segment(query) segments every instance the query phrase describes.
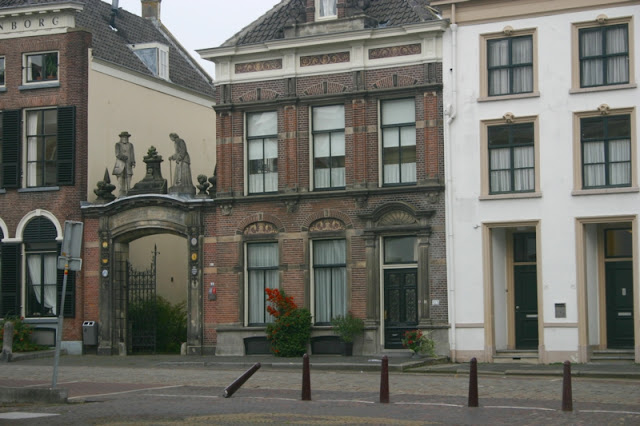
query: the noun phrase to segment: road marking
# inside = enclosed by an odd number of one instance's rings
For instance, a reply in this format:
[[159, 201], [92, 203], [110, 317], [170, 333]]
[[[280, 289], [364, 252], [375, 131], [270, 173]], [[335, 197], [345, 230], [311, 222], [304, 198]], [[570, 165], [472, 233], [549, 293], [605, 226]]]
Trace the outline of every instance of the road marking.
[[626, 411], [618, 411], [598, 410], [578, 410], [579, 412], [592, 413], [603, 413], [622, 414], [627, 414], [640, 415], [640, 412]]
[[356, 400], [326, 400], [322, 399], [324, 400], [316, 400], [319, 402], [347, 402], [360, 403], [369, 404], [373, 404], [376, 403], [372, 401]]
[[5, 413], [0, 413], [0, 419], [15, 420], [28, 419], [53, 416], [57, 416], [60, 414], [42, 413], [16, 412], [7, 412]]
[[402, 405], [417, 405], [438, 406], [459, 407], [463, 407], [463, 405], [456, 404], [440, 403], [430, 403], [410, 402], [397, 402], [393, 404]]
[[299, 401], [299, 399], [285, 398], [264, 397], [263, 397], [242, 397], [240, 398], [253, 399], [274, 400], [291, 401]]
[[171, 397], [173, 398], [177, 397], [192, 398], [206, 398], [213, 399], [220, 398], [220, 396], [212, 395], [189, 395], [169, 394], [147, 394], [147, 396]]
[[157, 387], [137, 389], [125, 391], [116, 392], [100, 394], [94, 394], [77, 396], [68, 398], [68, 400], [80, 399], [83, 398], [96, 397], [109, 396], [123, 394], [143, 391], [154, 390], [173, 388], [183, 387], [183, 385], [172, 385], [174, 386], [169, 386]]
[[482, 406], [485, 408], [509, 409], [524, 410], [529, 410], [550, 411], [556, 411], [558, 410], [548, 408], [534, 407], [528, 407], [508, 406]]

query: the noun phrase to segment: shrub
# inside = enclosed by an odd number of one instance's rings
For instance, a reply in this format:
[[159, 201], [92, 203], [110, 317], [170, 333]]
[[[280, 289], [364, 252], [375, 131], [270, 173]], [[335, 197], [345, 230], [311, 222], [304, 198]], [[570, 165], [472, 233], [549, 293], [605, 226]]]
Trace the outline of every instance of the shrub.
[[155, 300], [148, 300], [141, 302], [131, 303], [128, 310], [129, 320], [134, 322], [133, 327], [136, 327], [135, 319], [155, 318], [156, 336], [156, 352], [163, 353], [180, 353], [181, 344], [187, 340], [187, 315], [185, 301], [172, 305], [168, 300], [158, 295]]
[[410, 349], [413, 353], [425, 354], [429, 356], [435, 356], [435, 342], [430, 338], [430, 334], [428, 331], [425, 335], [421, 330], [409, 330], [404, 333], [402, 340], [402, 344], [404, 348]]
[[14, 327], [12, 352], [21, 352], [42, 350], [47, 349], [47, 347], [35, 344], [31, 340], [31, 336], [33, 332], [33, 328], [28, 324], [25, 323], [22, 318], [16, 317], [6, 317], [4, 320], [0, 321], [0, 348], [4, 341], [4, 324], [8, 321], [13, 323]]
[[339, 315], [331, 320], [331, 325], [333, 326], [333, 330], [340, 338], [344, 343], [352, 343], [355, 336], [363, 332], [364, 328], [364, 323], [362, 319], [354, 317], [351, 312], [349, 312], [344, 316]]
[[267, 307], [268, 312], [275, 318], [275, 322], [267, 325], [267, 339], [271, 344], [271, 350], [274, 355], [282, 357], [293, 357], [302, 356], [306, 351], [311, 333], [311, 314], [308, 309], [302, 308], [298, 308], [292, 297], [286, 295], [284, 291], [281, 292], [277, 289], [271, 289], [267, 288], [265, 291], [268, 297], [268, 301], [272, 305]]

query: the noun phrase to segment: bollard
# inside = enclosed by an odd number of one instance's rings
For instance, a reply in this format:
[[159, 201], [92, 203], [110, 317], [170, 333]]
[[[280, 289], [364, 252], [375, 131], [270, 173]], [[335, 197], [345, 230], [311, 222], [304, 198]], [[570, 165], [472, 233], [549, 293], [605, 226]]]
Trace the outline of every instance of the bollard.
[[470, 371], [469, 386], [468, 403], [468, 407], [478, 407], [478, 390], [477, 367], [477, 360], [474, 356], [470, 362]]
[[572, 395], [571, 372], [571, 365], [569, 361], [565, 361], [563, 371], [563, 382], [562, 405], [562, 411], [573, 411], [572, 402]]
[[389, 391], [388, 368], [388, 358], [386, 355], [382, 357], [381, 381], [380, 386], [380, 403], [389, 403]]
[[4, 325], [3, 345], [2, 350], [0, 357], [0, 361], [10, 362], [12, 358], [12, 349], [14, 333], [14, 324], [10, 321], [6, 321]]
[[302, 401], [311, 401], [310, 377], [309, 356], [305, 353], [303, 357], [303, 366], [302, 389]]
[[244, 373], [230, 385], [224, 390], [223, 396], [226, 398], [231, 397], [250, 377], [260, 368], [261, 364], [259, 363], [254, 364], [251, 368]]

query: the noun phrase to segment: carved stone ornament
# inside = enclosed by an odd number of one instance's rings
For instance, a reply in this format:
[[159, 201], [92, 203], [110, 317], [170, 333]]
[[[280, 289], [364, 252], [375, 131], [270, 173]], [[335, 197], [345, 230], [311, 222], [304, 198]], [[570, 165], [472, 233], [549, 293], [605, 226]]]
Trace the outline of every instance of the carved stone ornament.
[[231, 215], [232, 211], [232, 207], [233, 208], [231, 203], [225, 203], [220, 205], [222, 215], [227, 216]]
[[298, 201], [297, 199], [293, 199], [291, 200], [285, 200], [283, 201], [287, 209], [287, 212], [290, 213], [294, 213], [297, 211], [298, 207]]
[[337, 219], [333, 218], [324, 218], [326, 219], [321, 219], [314, 222], [309, 229], [310, 232], [318, 232], [337, 231], [341, 231], [345, 230], [345, 226], [343, 222]]
[[507, 36], [510, 36], [514, 31], [513, 27], [509, 26], [505, 26], [503, 29], [503, 34]]
[[273, 60], [261, 61], [235, 64], [235, 74], [245, 73], [276, 70], [283, 68], [282, 59], [277, 59]]
[[244, 235], [268, 235], [277, 234], [278, 230], [275, 225], [269, 222], [254, 222], [246, 227], [244, 230]]
[[431, 191], [426, 193], [427, 201], [430, 204], [437, 204], [439, 200], [439, 192], [435, 191]]
[[515, 115], [513, 113], [509, 112], [508, 112], [503, 115], [503, 119], [508, 123], [510, 124], [513, 123], [514, 119], [515, 119]]
[[348, 62], [350, 61], [350, 51], [341, 52], [317, 55], [305, 56], [300, 56], [300, 66], [303, 67], [321, 65], [325, 65], [341, 63]]
[[360, 195], [362, 196], [357, 196], [354, 198], [356, 207], [361, 209], [366, 207], [368, 203], [368, 196], [364, 195]]
[[598, 108], [599, 113], [602, 115], [607, 115], [610, 113], [610, 109], [609, 105], [605, 104], [601, 104]]
[[378, 59], [395, 57], [402, 56], [416, 55], [421, 53], [421, 44], [417, 43], [416, 44], [412, 44], [378, 48], [369, 49], [368, 53], [369, 59]]
[[416, 218], [412, 215], [407, 212], [400, 210], [396, 210], [386, 214], [380, 218], [378, 222], [378, 226], [399, 225], [408, 225], [417, 223]]
[[609, 18], [608, 17], [608, 16], [604, 14], [601, 14], [597, 16], [596, 21], [600, 24], [605, 24]]

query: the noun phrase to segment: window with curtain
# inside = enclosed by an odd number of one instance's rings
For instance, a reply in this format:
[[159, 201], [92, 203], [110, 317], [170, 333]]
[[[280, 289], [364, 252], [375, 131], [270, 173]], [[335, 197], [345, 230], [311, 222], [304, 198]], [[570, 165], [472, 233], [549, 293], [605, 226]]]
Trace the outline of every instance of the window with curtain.
[[27, 297], [26, 316], [54, 316], [58, 315], [57, 302], [57, 256], [55, 244], [49, 250], [45, 249], [40, 249], [33, 253], [28, 246], [26, 251], [27, 287]]
[[314, 107], [312, 112], [313, 144], [314, 172], [314, 189], [333, 189], [345, 187], [345, 122], [343, 105], [333, 105], [335, 106]]
[[249, 194], [277, 192], [278, 186], [278, 171], [277, 167], [278, 153], [277, 124], [277, 112], [273, 111], [272, 112], [247, 113], [248, 173], [248, 190]]
[[512, 37], [487, 41], [487, 58], [488, 80], [489, 96], [495, 96], [533, 92], [533, 38], [530, 34], [526, 36]]
[[488, 127], [488, 137], [490, 194], [522, 192], [530, 192], [535, 190], [535, 176], [534, 123], [522, 123], [493, 126]]
[[383, 172], [383, 185], [397, 185], [414, 184], [416, 180], [416, 135], [415, 112], [415, 99], [406, 99], [382, 101], [381, 106], [382, 156]]
[[629, 115], [617, 115], [615, 116], [602, 116], [582, 118], [580, 122], [580, 131], [582, 155], [582, 176], [583, 188], [616, 187], [625, 187], [631, 185], [632, 166], [631, 155], [631, 124]]
[[27, 187], [54, 186], [57, 181], [57, 161], [58, 127], [57, 116], [58, 112], [55, 108], [45, 110], [35, 110], [26, 112], [27, 148], [27, 155], [26, 164], [27, 170], [26, 177]]
[[337, 16], [337, 0], [317, 0], [318, 17], [330, 17]]
[[273, 318], [268, 312], [266, 308], [267, 304], [267, 300], [265, 292], [265, 288], [279, 288], [279, 277], [278, 268], [279, 264], [278, 243], [252, 243], [247, 245], [248, 299], [248, 321], [249, 325], [258, 325], [273, 322]]
[[603, 26], [581, 29], [579, 33], [580, 83], [581, 87], [589, 87], [629, 83], [629, 53], [628, 24]]
[[343, 238], [339, 240], [321, 240], [313, 242], [314, 293], [315, 297], [314, 318], [316, 324], [326, 325], [330, 324], [331, 319], [339, 315], [344, 316], [347, 312], [347, 285], [346, 262], [346, 242]]
[[58, 52], [49, 52], [47, 53], [42, 53], [26, 55], [26, 82], [28, 83], [44, 81], [53, 81], [58, 80]]

